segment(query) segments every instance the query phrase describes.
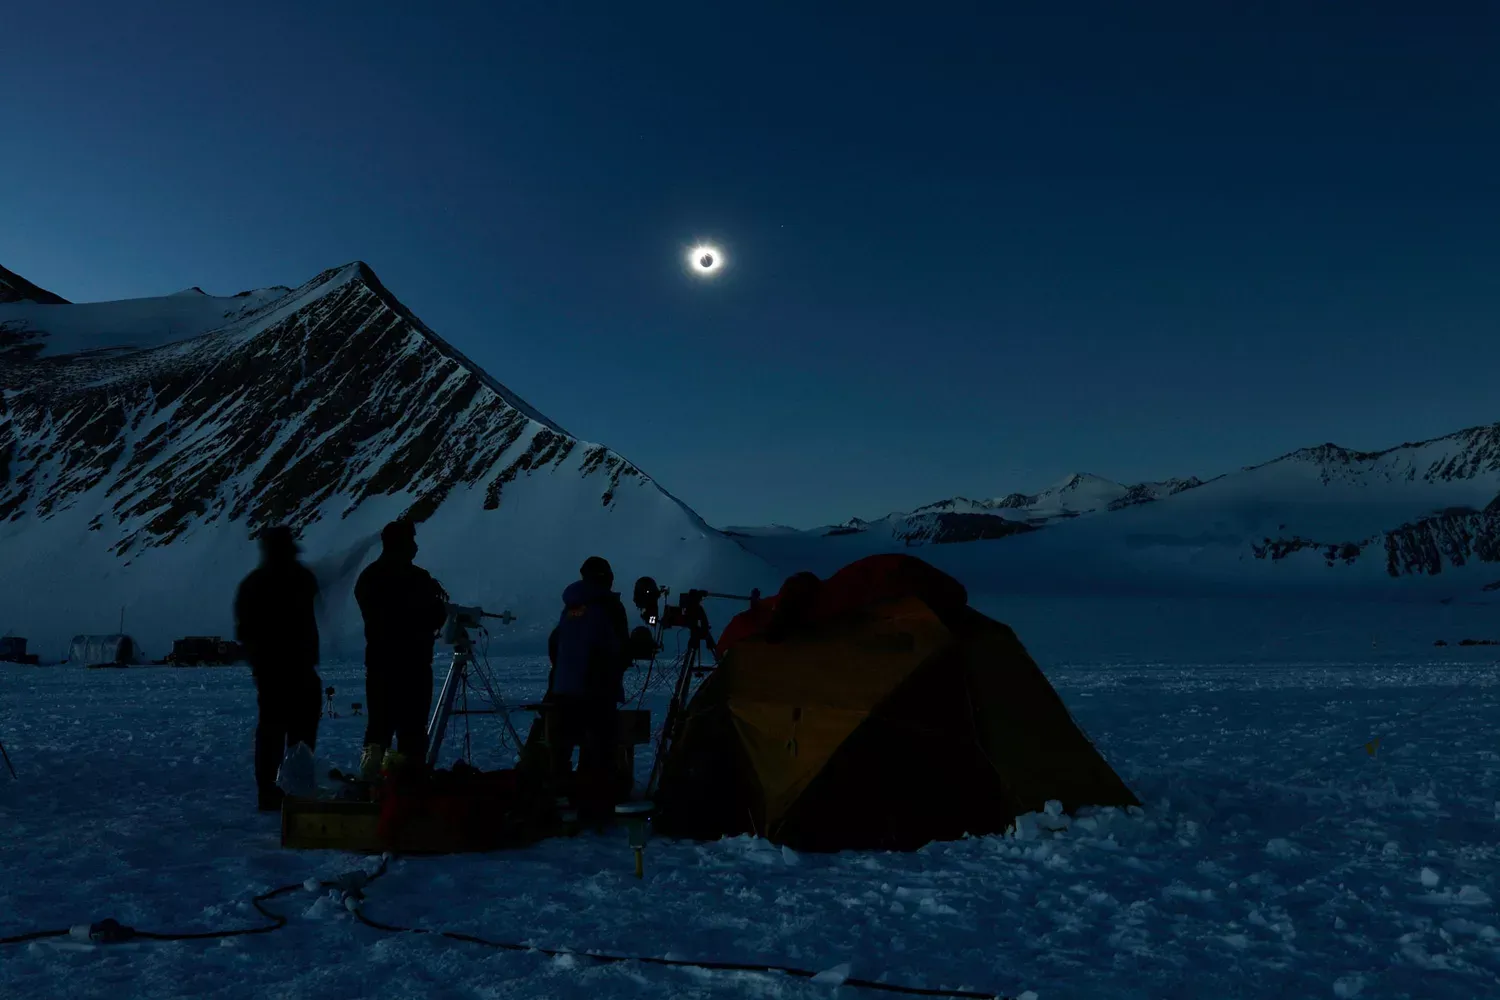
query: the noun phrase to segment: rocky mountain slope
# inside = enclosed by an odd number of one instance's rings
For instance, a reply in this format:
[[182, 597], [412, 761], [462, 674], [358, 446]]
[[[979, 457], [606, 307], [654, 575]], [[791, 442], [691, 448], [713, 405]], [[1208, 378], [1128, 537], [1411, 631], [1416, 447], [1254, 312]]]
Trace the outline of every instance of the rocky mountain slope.
[[154, 654], [179, 634], [228, 634], [233, 586], [256, 560], [251, 534], [269, 522], [294, 525], [325, 583], [327, 647], [347, 651], [358, 647], [360, 624], [348, 595], [355, 572], [378, 551], [379, 526], [399, 514], [419, 521], [420, 561], [441, 578], [455, 599], [510, 607], [540, 630], [556, 614], [557, 594], [588, 554], [610, 557], [625, 586], [639, 573], [715, 589], [767, 584], [775, 574], [608, 448], [578, 440], [480, 369], [410, 313], [362, 263], [326, 271], [301, 286], [213, 297], [194, 289], [165, 298], [73, 305], [35, 295], [0, 306], [0, 560], [8, 569], [0, 578], [1, 623], [50, 651], [76, 632], [113, 631], [123, 608], [127, 627]]
[[67, 304], [67, 300], [30, 282], [0, 265], [0, 304], [23, 302], [30, 302], [42, 304]]

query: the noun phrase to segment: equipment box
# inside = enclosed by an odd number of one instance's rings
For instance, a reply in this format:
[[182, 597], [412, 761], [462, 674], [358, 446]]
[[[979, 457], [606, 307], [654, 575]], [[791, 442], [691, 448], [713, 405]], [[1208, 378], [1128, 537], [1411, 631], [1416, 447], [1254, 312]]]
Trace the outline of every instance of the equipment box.
[[380, 805], [372, 801], [356, 801], [301, 799], [288, 797], [283, 800], [281, 838], [282, 847], [297, 849], [327, 849], [366, 853], [380, 853], [383, 849], [379, 835]]

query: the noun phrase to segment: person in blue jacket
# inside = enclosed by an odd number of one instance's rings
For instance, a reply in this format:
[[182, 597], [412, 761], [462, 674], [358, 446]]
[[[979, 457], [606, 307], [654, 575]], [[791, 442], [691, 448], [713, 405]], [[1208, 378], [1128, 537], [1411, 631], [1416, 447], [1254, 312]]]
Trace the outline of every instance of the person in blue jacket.
[[[549, 637], [549, 656], [553, 664], [546, 698], [551, 714], [549, 737], [552, 749], [554, 777], [572, 794], [582, 820], [591, 823], [609, 815], [621, 794], [614, 764], [617, 736], [617, 705], [624, 700], [623, 676], [630, 663], [628, 617], [620, 595], [612, 590], [613, 572], [607, 560], [593, 555], [582, 564], [579, 580], [565, 588], [560, 621]], [[579, 753], [577, 775], [572, 774], [572, 756], [575, 746]]]

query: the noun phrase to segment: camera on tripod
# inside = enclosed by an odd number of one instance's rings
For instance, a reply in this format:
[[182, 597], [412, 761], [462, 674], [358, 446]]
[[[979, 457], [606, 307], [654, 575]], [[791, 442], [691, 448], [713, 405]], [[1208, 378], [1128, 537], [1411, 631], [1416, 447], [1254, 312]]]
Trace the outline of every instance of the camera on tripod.
[[747, 596], [690, 589], [681, 594], [677, 604], [661, 607], [661, 599], [669, 595], [669, 589], [658, 585], [652, 577], [641, 577], [635, 582], [633, 601], [646, 625], [636, 627], [631, 638], [635, 659], [644, 659], [648, 650], [654, 666], [656, 653], [663, 648], [661, 637], [665, 629], [684, 628], [689, 630], [688, 640], [678, 656], [674, 668], [676, 675], [665, 721], [659, 736], [656, 756], [647, 788], [648, 794], [653, 794], [667, 745], [675, 738], [681, 723], [681, 713], [691, 696], [693, 680], [703, 678], [717, 663], [704, 664], [703, 658], [705, 644], [709, 658], [716, 661], [714, 650], [715, 643], [703, 601], [709, 597], [749, 602], [753, 609], [759, 605], [760, 593], [757, 589]]
[[469, 631], [481, 629], [483, 619], [488, 618], [497, 619], [508, 625], [516, 619], [508, 610], [499, 614], [489, 613], [480, 607], [459, 605], [452, 603], [447, 603], [448, 618], [442, 629], [442, 641], [451, 645], [460, 641], [460, 633], [466, 636]]
[[703, 632], [706, 639], [709, 625], [702, 601], [710, 594], [706, 590], [690, 589], [681, 595], [677, 604], [660, 607], [660, 600], [670, 595], [670, 588], [658, 586], [654, 579], [641, 576], [634, 587], [633, 600], [647, 626], [659, 630], [674, 628], [687, 628]]

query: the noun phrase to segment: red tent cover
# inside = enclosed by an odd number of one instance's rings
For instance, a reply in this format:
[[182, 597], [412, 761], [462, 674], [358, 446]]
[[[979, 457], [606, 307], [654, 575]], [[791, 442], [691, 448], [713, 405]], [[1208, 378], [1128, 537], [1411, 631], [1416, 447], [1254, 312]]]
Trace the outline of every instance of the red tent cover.
[[789, 593], [802, 592], [809, 604], [803, 618], [806, 623], [825, 621], [861, 607], [901, 597], [917, 596], [940, 615], [968, 605], [967, 590], [959, 581], [918, 558], [902, 554], [881, 554], [863, 558], [844, 567], [812, 588], [811, 574], [788, 579], [778, 594], [762, 600], [758, 606], [739, 614], [728, 623], [720, 637], [716, 650], [721, 658], [734, 643], [766, 632], [773, 620], [778, 602]]

